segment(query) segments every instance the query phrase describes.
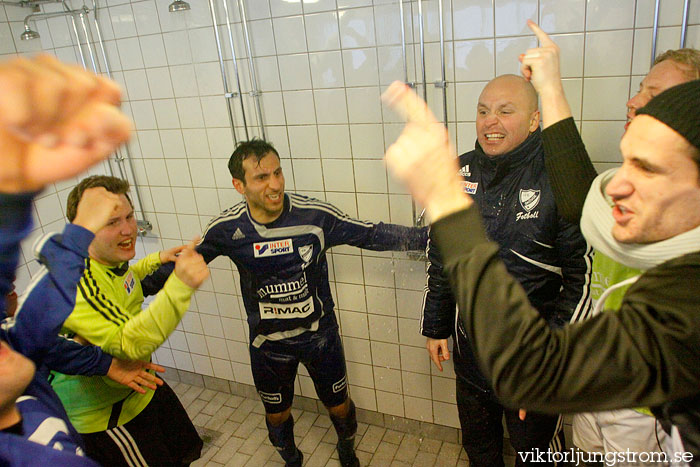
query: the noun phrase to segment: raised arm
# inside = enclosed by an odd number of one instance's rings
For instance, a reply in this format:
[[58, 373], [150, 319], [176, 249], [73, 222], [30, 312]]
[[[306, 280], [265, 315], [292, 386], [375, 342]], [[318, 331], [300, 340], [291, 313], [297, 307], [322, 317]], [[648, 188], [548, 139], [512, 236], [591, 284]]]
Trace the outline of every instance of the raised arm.
[[[135, 315], [120, 304], [109, 298], [114, 295], [111, 290], [104, 289], [90, 276], [90, 264], [78, 287], [78, 299], [74, 310], [64, 326], [94, 345], [98, 345], [113, 356], [133, 360], [148, 359], [153, 352], [163, 343], [176, 327], [189, 306], [191, 296], [199, 285], [208, 277], [208, 270], [202, 257], [194, 251], [193, 243], [182, 251], [176, 261], [174, 273], [170, 275], [163, 288], [147, 308]], [[148, 257], [141, 261], [159, 261]], [[151, 256], [160, 255], [154, 252]]]
[[82, 274], [88, 249], [96, 231], [104, 226], [118, 205], [118, 199], [116, 195], [109, 193], [103, 188], [88, 189], [78, 207], [77, 214], [73, 224], [67, 224], [62, 235], [50, 234], [43, 236], [35, 243], [34, 252], [42, 267], [36, 274], [21, 299], [14, 317], [6, 320], [3, 324], [6, 334], [6, 339], [15, 350], [36, 361], [41, 359], [46, 351], [52, 344], [61, 326], [72, 310], [75, 303], [75, 294], [76, 286]]
[[105, 158], [127, 139], [131, 130], [131, 122], [118, 109], [122, 93], [116, 83], [88, 72], [77, 66], [63, 64], [48, 55], [40, 55], [32, 59], [18, 58], [0, 64], [0, 152], [3, 161], [0, 170], [0, 192], [13, 193], [38, 191], [48, 183], [72, 177]]
[[[107, 157], [116, 147], [127, 139], [130, 131], [130, 121], [117, 109], [120, 99], [120, 90], [114, 82], [98, 77], [75, 66], [66, 65], [47, 55], [41, 55], [32, 59], [19, 58], [0, 63], [0, 152], [2, 159], [0, 166], [0, 205], [3, 213], [0, 217], [0, 297], [10, 292], [19, 253], [19, 243], [30, 231], [32, 193], [40, 190], [47, 184], [73, 176]], [[4, 303], [0, 303], [0, 316], [4, 310]]]
[[597, 174], [595, 170], [574, 122], [570, 108], [564, 92], [560, 75], [559, 48], [546, 33], [533, 22], [528, 20], [528, 25], [538, 38], [540, 47], [527, 50], [520, 58], [522, 75], [530, 81], [538, 92], [541, 102], [541, 111], [543, 123], [543, 140], [546, 166], [559, 211], [566, 220], [578, 226], [584, 201], [593, 180]]
[[[415, 198], [428, 209], [432, 219], [436, 242], [443, 256], [453, 292], [459, 305], [460, 317], [483, 369], [503, 404], [550, 413], [573, 411], [605, 410], [644, 405], [650, 406], [696, 394], [700, 379], [697, 371], [690, 371], [686, 362], [700, 360], [699, 343], [700, 315], [688, 311], [698, 308], [698, 255], [669, 262], [630, 287], [619, 311], [600, 314], [590, 319], [559, 329], [551, 329], [530, 304], [523, 289], [508, 273], [498, 254], [498, 245], [488, 241], [478, 210], [471, 208], [472, 201], [462, 191], [456, 176], [456, 163], [444, 129], [432, 124], [434, 118], [425, 104], [402, 83], [393, 83], [384, 97], [407, 118], [408, 123], [397, 141], [386, 153], [387, 163], [397, 176], [408, 185]], [[689, 281], [683, 290], [669, 286], [682, 276]]]

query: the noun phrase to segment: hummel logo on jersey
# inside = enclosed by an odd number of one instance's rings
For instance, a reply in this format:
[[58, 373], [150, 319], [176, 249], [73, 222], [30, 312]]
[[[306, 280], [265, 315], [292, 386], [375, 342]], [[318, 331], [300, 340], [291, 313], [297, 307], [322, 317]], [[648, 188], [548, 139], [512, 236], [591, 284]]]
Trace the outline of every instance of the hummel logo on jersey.
[[245, 238], [245, 236], [241, 230], [239, 229], [241, 228], [237, 228], [235, 232], [232, 236], [232, 240], [239, 240]]
[[275, 241], [254, 243], [254, 258], [267, 257], [288, 254], [293, 252], [293, 248], [292, 239], [286, 239]]

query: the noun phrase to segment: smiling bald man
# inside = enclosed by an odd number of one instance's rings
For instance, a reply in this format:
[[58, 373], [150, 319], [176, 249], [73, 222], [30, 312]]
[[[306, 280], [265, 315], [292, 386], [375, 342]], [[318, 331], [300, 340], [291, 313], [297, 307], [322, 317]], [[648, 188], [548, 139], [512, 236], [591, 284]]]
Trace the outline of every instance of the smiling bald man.
[[[499, 253], [509, 271], [525, 289], [531, 302], [551, 326], [558, 327], [583, 314], [590, 304], [589, 283], [590, 251], [577, 226], [562, 219], [557, 210], [545, 169], [536, 92], [529, 82], [517, 75], [501, 75], [487, 84], [479, 97], [476, 117], [477, 141], [475, 149], [459, 157], [459, 172], [463, 179], [463, 190], [474, 198], [484, 219], [489, 237], [500, 245]], [[454, 365], [457, 378], [456, 395], [464, 447], [473, 466], [503, 466], [503, 439], [502, 418], [505, 413], [511, 443], [516, 450], [522, 452], [534, 449], [558, 451], [563, 448], [564, 440], [559, 417], [504, 409], [478, 366], [469, 341], [461, 326], [457, 326], [455, 302], [447, 280], [442, 271], [442, 260], [437, 250], [428, 243], [428, 279], [420, 332], [427, 337], [427, 350], [438, 368], [442, 372], [442, 361], [449, 359], [447, 340], [451, 335], [455, 340]]]

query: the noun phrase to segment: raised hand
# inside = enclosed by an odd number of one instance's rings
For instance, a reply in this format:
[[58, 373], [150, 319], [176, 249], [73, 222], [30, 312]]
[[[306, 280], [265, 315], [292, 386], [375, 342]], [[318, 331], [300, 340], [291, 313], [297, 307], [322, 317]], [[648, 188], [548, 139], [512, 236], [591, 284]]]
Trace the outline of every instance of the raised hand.
[[137, 360], [124, 360], [114, 357], [106, 376], [118, 383], [128, 387], [135, 391], [143, 394], [148, 389], [155, 390], [157, 386], [163, 385], [163, 380], [146, 370], [153, 370], [157, 372], [164, 372], [165, 368], [159, 365], [153, 363]]
[[176, 260], [174, 272], [179, 279], [187, 285], [196, 289], [209, 277], [209, 272], [206, 263], [201, 255], [195, 251], [195, 247], [200, 239], [195, 239], [182, 250]]
[[160, 258], [161, 264], [163, 264], [176, 261], [178, 256], [181, 252], [181, 251], [187, 247], [187, 245], [182, 245], [174, 247], [167, 250], [163, 250], [158, 253]]
[[64, 64], [49, 55], [40, 55], [32, 59], [16, 58], [0, 64], [0, 152], [4, 160], [0, 167], [0, 192], [37, 191], [47, 184], [76, 175], [105, 158], [127, 139], [131, 130], [131, 122], [118, 108], [122, 93], [116, 83], [88, 72], [79, 67]]
[[541, 47], [529, 49], [519, 57], [522, 75], [533, 84], [541, 99], [542, 110], [543, 128], [546, 128], [559, 121], [571, 116], [571, 111], [565, 96], [561, 80], [559, 58], [560, 50], [556, 43], [535, 23], [529, 20], [528, 25], [538, 39]]
[[401, 115], [407, 123], [397, 141], [388, 148], [385, 157], [386, 163], [395, 175], [407, 185], [417, 201], [424, 206], [433, 221], [470, 205], [472, 201], [462, 190], [458, 170], [455, 150], [450, 144], [447, 131], [442, 123], [438, 122], [424, 101], [403, 83], [397, 81], [392, 84], [382, 96], [384, 103]]
[[107, 224], [110, 218], [114, 216], [121, 203], [120, 195], [110, 192], [103, 187], [93, 187], [85, 190], [77, 207], [76, 217], [73, 221], [73, 224], [79, 225], [95, 233]]
[[543, 86], [550, 85], [554, 82], [560, 82], [559, 57], [560, 49], [554, 41], [536, 24], [532, 21], [528, 20], [527, 24], [536, 36], [540, 44], [538, 48], [528, 49], [525, 54], [521, 54], [519, 58], [521, 65], [521, 72], [526, 79], [530, 81], [538, 92], [541, 92]]

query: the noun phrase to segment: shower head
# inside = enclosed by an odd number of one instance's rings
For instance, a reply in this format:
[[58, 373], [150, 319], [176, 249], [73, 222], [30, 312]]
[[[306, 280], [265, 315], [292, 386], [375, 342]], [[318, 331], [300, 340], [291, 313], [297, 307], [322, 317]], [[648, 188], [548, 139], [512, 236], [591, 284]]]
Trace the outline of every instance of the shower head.
[[29, 26], [25, 23], [24, 25], [25, 31], [21, 34], [20, 39], [23, 40], [31, 40], [35, 39], [40, 38], [40, 34], [38, 32], [31, 30]]
[[180, 0], [175, 0], [168, 6], [169, 12], [174, 12], [181, 11], [190, 10], [190, 5], [186, 1]]

